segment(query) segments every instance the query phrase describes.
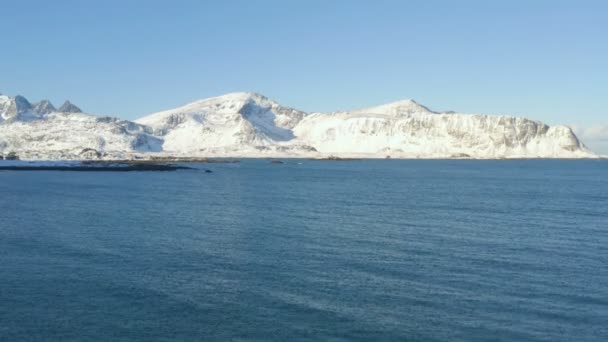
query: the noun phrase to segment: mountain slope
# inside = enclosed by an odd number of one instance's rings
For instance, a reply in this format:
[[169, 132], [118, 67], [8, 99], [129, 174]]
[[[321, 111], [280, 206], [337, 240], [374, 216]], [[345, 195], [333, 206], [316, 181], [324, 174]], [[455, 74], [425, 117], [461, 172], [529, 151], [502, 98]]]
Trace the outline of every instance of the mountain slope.
[[264, 151], [280, 145], [296, 147], [292, 130], [303, 117], [307, 116], [304, 112], [283, 106], [261, 95], [253, 93], [234, 93], [221, 96], [197, 101], [178, 108], [150, 115], [135, 122], [151, 127], [156, 134], [164, 139], [163, 149], [165, 152], [182, 153], [199, 153], [203, 152], [238, 155], [243, 152]]
[[[138, 152], [160, 152], [161, 140], [149, 134], [146, 127], [128, 121], [73, 112], [69, 113], [59, 112], [49, 101], [42, 101], [33, 107], [24, 97], [16, 97], [0, 96], [0, 155], [14, 152], [22, 158], [33, 159], [68, 159], [81, 158], [83, 151], [94, 150], [100, 153], [110, 153], [115, 155]], [[76, 107], [68, 103], [67, 109], [74, 112]]]
[[313, 146], [321, 152], [338, 154], [345, 153], [383, 154], [396, 157], [429, 157], [522, 158], [569, 158], [588, 157], [593, 155], [580, 142], [569, 127], [562, 126], [550, 127], [537, 121], [507, 116], [496, 116], [433, 112], [411, 100], [407, 100], [381, 106], [349, 112], [326, 114], [314, 114], [301, 121], [294, 131], [295, 135], [304, 143]]
[[540, 122], [518, 117], [434, 112], [412, 100], [405, 100], [365, 109], [330, 113], [308, 113], [284, 106], [259, 94], [251, 93], [232, 93], [227, 95], [196, 101], [178, 108], [149, 115], [133, 122], [112, 118], [104, 118], [81, 113], [79, 108], [68, 101], [57, 110], [48, 100], [32, 104], [22, 96], [11, 97], [0, 94], [0, 154], [15, 152], [26, 158], [84, 158], [84, 151], [95, 151], [94, 157], [104, 153], [109, 157], [153, 154], [178, 156], [283, 157], [320, 157], [329, 156], [385, 158], [592, 158], [597, 156], [584, 146], [570, 128], [563, 126], [550, 127]]
[[375, 107], [345, 112], [309, 114], [285, 107], [258, 94], [246, 93], [235, 93], [214, 98], [198, 101], [176, 109], [150, 115], [136, 121], [141, 124], [151, 126], [164, 140], [163, 150], [168, 152], [192, 154], [245, 155], [327, 155], [371, 157], [432, 158], [467, 157], [480, 158], [577, 158], [594, 156], [578, 139], [568, 127], [562, 126], [550, 127], [537, 121], [507, 116], [497, 116], [434, 112], [412, 100], [404, 100]]

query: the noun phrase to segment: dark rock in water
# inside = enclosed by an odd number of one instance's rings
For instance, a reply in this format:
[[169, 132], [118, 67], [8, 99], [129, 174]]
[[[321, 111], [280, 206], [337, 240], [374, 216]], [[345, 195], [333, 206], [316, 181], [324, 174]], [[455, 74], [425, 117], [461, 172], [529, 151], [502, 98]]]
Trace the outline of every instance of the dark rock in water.
[[312, 160], [336, 161], [353, 161], [362, 160], [359, 158], [343, 158], [331, 155], [325, 158], [316, 158]]
[[160, 164], [109, 164], [95, 163], [91, 164], [83, 163], [78, 165], [47, 165], [37, 166], [33, 165], [11, 166], [2, 166], [0, 163], [0, 170], [5, 171], [68, 171], [91, 172], [121, 172], [144, 171], [174, 171], [184, 169], [192, 169], [188, 167]]
[[82, 110], [78, 107], [70, 102], [71, 101], [65, 101], [63, 105], [58, 109], [58, 112], [67, 113], [82, 113]]
[[272, 160], [271, 163], [274, 164], [284, 164], [284, 162], [279, 160]]
[[207, 170], [206, 168], [205, 173], [211, 173], [214, 171], [212, 171], [208, 169]]
[[457, 154], [453, 154], [452, 153], [451, 158], [468, 158], [472, 157], [468, 154], [464, 153], [455, 153]]
[[229, 158], [211, 159], [203, 157], [204, 158], [192, 157], [180, 157], [162, 156], [160, 157], [156, 156], [152, 156], [148, 161], [155, 163], [161, 162], [184, 163], [240, 163], [240, 161], [236, 159]]

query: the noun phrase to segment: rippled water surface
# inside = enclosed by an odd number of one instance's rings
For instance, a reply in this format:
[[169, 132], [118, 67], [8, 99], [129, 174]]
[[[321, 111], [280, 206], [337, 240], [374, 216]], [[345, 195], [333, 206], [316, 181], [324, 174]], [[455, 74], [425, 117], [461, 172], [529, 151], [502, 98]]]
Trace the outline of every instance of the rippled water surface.
[[608, 161], [462, 161], [327, 161], [289, 160], [275, 165], [266, 160], [245, 160], [238, 164], [195, 165], [215, 171], [105, 173], [0, 171], [0, 341], [263, 340], [555, 341], [608, 341]]

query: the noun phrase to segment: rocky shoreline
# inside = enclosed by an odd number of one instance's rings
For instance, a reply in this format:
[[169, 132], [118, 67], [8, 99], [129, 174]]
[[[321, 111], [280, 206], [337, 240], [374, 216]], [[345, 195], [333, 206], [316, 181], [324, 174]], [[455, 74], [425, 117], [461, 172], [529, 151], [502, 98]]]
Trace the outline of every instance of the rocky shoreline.
[[170, 164], [146, 163], [89, 163], [67, 164], [44, 164], [40, 165], [30, 164], [2, 165], [0, 162], [0, 171], [65, 171], [88, 172], [123, 172], [146, 171], [166, 171], [189, 170], [194, 169], [189, 167]]

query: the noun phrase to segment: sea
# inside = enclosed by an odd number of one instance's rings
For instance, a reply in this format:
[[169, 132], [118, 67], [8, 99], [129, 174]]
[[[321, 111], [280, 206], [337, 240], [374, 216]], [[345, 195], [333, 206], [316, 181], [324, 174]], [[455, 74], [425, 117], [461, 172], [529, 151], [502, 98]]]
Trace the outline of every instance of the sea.
[[285, 159], [282, 164], [263, 159], [246, 159], [236, 163], [187, 164], [195, 169], [159, 172], [0, 171], [0, 341], [608, 341], [608, 160], [349, 160], [335, 161]]

